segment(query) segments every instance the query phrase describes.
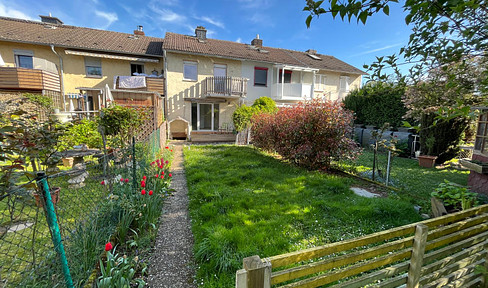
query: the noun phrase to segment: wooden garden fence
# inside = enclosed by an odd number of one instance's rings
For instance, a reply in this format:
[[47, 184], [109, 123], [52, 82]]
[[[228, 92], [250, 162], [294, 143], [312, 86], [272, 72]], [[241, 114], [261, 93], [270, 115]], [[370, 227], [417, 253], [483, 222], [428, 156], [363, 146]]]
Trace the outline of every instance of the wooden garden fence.
[[258, 255], [243, 259], [243, 269], [236, 271], [236, 288], [281, 287], [377, 287], [488, 287], [485, 279], [487, 275], [477, 271], [487, 267], [488, 229], [488, 204], [467, 210], [387, 230], [357, 238], [262, 259]]

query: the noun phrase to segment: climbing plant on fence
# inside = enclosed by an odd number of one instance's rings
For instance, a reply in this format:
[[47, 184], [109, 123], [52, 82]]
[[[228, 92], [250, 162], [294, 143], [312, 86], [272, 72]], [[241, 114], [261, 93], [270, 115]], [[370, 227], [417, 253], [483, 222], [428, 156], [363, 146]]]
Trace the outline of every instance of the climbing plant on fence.
[[283, 107], [275, 114], [262, 113], [254, 116], [252, 120], [253, 124], [252, 137], [255, 146], [270, 151], [274, 151], [278, 153], [284, 158], [309, 169], [326, 169], [330, 167], [331, 160], [336, 159], [354, 158], [359, 151], [359, 146], [351, 139], [353, 114], [344, 108], [340, 102], [322, 101], [317, 99], [302, 103], [294, 107]]

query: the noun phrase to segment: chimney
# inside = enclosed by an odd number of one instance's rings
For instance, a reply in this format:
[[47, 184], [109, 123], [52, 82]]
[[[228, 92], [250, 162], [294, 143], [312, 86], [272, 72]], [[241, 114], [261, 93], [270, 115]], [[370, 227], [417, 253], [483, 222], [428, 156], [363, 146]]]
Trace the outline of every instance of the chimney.
[[207, 39], [206, 36], [207, 30], [202, 26], [197, 26], [195, 30], [195, 35], [197, 39], [203, 41]]
[[313, 49], [309, 49], [305, 51], [307, 53], [312, 55], [316, 55], [317, 54], [317, 50]]
[[136, 31], [135, 29], [133, 34], [135, 35], [144, 36], [145, 34], [143, 30], [143, 26], [142, 25], [138, 25]]
[[41, 22], [46, 23], [61, 25], [64, 24], [61, 20], [56, 17], [51, 16], [51, 13], [49, 13], [49, 16], [47, 16], [39, 15], [40, 19], [41, 17]]
[[257, 33], [256, 38], [251, 41], [251, 45], [258, 47], [262, 47], [263, 45], [263, 40], [259, 38], [259, 33], [258, 35]]

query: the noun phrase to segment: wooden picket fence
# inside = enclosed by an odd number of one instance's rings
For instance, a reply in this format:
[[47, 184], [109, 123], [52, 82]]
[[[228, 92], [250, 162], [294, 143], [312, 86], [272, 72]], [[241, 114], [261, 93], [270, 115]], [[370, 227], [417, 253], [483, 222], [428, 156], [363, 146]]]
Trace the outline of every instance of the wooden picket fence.
[[488, 268], [487, 254], [488, 242], [488, 204], [467, 210], [391, 229], [349, 240], [262, 259], [258, 256], [244, 258], [243, 269], [236, 272], [236, 288], [299, 287], [305, 288], [320, 287], [440, 287], [488, 287], [485, 277], [476, 270], [482, 267]]

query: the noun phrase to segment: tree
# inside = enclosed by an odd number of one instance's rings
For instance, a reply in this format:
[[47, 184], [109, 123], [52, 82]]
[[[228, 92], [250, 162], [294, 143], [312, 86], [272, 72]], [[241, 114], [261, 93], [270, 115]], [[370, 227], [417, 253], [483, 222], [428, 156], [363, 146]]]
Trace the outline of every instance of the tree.
[[[471, 91], [480, 97], [487, 106], [488, 82], [488, 9], [487, 0], [473, 0], [469, 1], [457, 0], [430, 0], [424, 1], [406, 0], [403, 6], [404, 10], [408, 13], [405, 19], [405, 23], [413, 26], [408, 44], [400, 49], [399, 54], [404, 57], [407, 62], [418, 63], [410, 69], [409, 75], [401, 75], [398, 65], [398, 56], [378, 57], [376, 62], [364, 67], [370, 71], [372, 80], [384, 80], [392, 77], [384, 74], [384, 69], [388, 67], [394, 68], [395, 80], [417, 83], [423, 80], [426, 74], [435, 69], [444, 69], [448, 86], [454, 87], [463, 84], [459, 81], [459, 73], [468, 70], [475, 70], [479, 72], [472, 75], [474, 84]], [[307, 0], [304, 10], [310, 12], [305, 22], [309, 28], [313, 18], [325, 14], [331, 14], [333, 18], [340, 16], [342, 20], [348, 20], [355, 19], [365, 24], [368, 18], [377, 13], [389, 14], [390, 3], [398, 3], [398, 0], [329, 0], [327, 6], [321, 1]], [[458, 106], [442, 111], [449, 114], [458, 113], [464, 108], [465, 103], [458, 103]], [[447, 68], [454, 64], [459, 66], [458, 71], [452, 71]]]

